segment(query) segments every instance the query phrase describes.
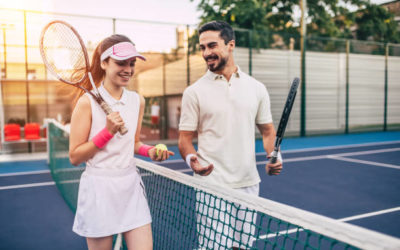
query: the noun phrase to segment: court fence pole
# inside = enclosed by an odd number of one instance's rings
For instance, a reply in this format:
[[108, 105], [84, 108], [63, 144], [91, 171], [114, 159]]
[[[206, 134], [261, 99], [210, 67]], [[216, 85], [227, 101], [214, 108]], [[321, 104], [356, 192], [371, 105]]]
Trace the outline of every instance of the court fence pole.
[[187, 75], [187, 86], [191, 85], [190, 84], [190, 47], [189, 30], [189, 25], [186, 25], [187, 41], [187, 60], [186, 65], [187, 63], [186, 67]]
[[7, 77], [7, 52], [6, 35], [6, 27], [2, 27], [3, 33], [3, 49], [4, 65], [4, 73], [3, 78], [6, 79]]
[[[28, 53], [27, 34], [27, 28], [26, 11], [24, 11], [24, 35], [25, 63], [25, 75], [26, 95], [26, 102], [27, 116], [26, 123], [29, 123], [30, 121], [30, 100], [29, 95], [30, 97], [29, 90], [29, 74], [28, 57]], [[32, 151], [32, 143], [30, 142], [28, 142], [28, 150], [30, 154]]]
[[29, 90], [29, 81], [28, 76], [29, 78], [29, 71], [28, 73], [29, 68], [28, 63], [28, 53], [27, 34], [27, 26], [26, 15], [26, 11], [24, 11], [24, 43], [25, 61], [25, 78], [26, 96], [26, 110], [27, 108], [26, 122], [29, 123], [30, 121], [30, 109]]
[[168, 116], [167, 112], [168, 110], [166, 96], [166, 80], [167, 82], [166, 75], [167, 55], [164, 51], [163, 55], [162, 74], [162, 80], [163, 90], [162, 101], [160, 105], [161, 112], [160, 116], [161, 120], [159, 123], [161, 122], [160, 126], [158, 128], [160, 131], [160, 138], [163, 139], [168, 139]]
[[346, 40], [346, 68], [345, 72], [346, 76], [345, 100], [345, 133], [348, 134], [349, 132], [349, 62], [350, 44], [350, 40]]
[[304, 137], [305, 135], [306, 137], [306, 59], [305, 61], [306, 53], [306, 33], [307, 35], [306, 28], [305, 16], [306, 8], [306, 1], [308, 0], [301, 0], [301, 35], [300, 39], [301, 59], [300, 61], [301, 65], [301, 111], [300, 132], [300, 136]]
[[252, 44], [253, 40], [252, 42], [253, 36], [253, 31], [251, 30], [248, 31], [249, 41], [249, 65], [248, 63], [249, 71], [249, 75], [252, 76], [252, 48], [253, 46]]
[[385, 45], [385, 71], [384, 94], [384, 118], [383, 131], [387, 131], [387, 112], [388, 94], [388, 59], [389, 49], [389, 45], [387, 42]]

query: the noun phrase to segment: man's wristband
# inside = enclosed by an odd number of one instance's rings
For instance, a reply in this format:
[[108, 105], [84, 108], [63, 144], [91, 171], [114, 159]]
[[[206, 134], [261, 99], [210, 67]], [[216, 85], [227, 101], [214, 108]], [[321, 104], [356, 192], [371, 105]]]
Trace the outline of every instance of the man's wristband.
[[186, 163], [191, 169], [191, 163], [190, 165], [191, 161], [191, 157], [193, 156], [197, 156], [194, 154], [188, 154], [186, 157]]
[[[278, 151], [277, 156], [277, 160], [281, 162], [282, 164], [283, 162], [282, 156], [280, 151]], [[268, 156], [266, 157], [269, 159], [272, 157]]]
[[280, 151], [279, 151], [277, 156], [278, 162], [279, 160], [282, 164], [283, 162], [282, 156]]

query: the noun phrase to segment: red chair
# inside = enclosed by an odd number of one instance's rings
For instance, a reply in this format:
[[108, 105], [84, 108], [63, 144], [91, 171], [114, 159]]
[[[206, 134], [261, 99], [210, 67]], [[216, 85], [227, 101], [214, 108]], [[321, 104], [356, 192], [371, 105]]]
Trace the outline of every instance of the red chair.
[[40, 125], [37, 123], [26, 123], [24, 127], [25, 135], [25, 139], [28, 140], [36, 140], [41, 138], [40, 135]]
[[5, 124], [4, 127], [4, 140], [7, 141], [16, 141], [21, 139], [20, 130], [20, 126], [19, 124], [11, 123], [9, 124]]

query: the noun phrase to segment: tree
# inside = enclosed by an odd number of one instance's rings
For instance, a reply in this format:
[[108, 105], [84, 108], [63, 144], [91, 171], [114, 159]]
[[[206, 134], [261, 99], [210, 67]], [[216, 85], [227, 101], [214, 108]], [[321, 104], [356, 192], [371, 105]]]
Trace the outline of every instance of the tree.
[[[348, 38], [352, 38], [352, 27], [357, 25], [359, 30], [357, 33], [359, 39], [366, 39], [371, 37], [377, 41], [386, 41], [397, 42], [399, 34], [396, 30], [396, 24], [391, 14], [383, 8], [379, 6], [369, 4], [369, 0], [325, 0], [307, 0], [307, 32], [309, 36]], [[290, 36], [299, 37], [300, 28], [298, 15], [299, 9], [299, 0], [201, 0], [198, 5], [198, 9], [202, 11], [201, 24], [213, 20], [223, 20], [229, 23], [235, 28], [241, 28], [256, 31], [253, 35], [254, 46], [259, 47], [270, 40], [273, 32], [277, 32], [281, 34], [287, 42]], [[246, 45], [246, 38], [248, 35], [237, 31], [237, 39], [241, 45]], [[350, 6], [357, 8], [357, 12], [351, 11]], [[268, 32], [269, 37], [267, 37], [265, 32]]]
[[372, 4], [373, 5], [368, 5], [365, 9], [361, 10], [355, 18], [355, 22], [358, 27], [356, 33], [358, 39], [365, 40], [370, 40], [382, 42], [400, 42], [400, 35], [397, 29], [397, 24], [394, 20], [394, 15], [389, 12], [384, 8], [380, 6]]

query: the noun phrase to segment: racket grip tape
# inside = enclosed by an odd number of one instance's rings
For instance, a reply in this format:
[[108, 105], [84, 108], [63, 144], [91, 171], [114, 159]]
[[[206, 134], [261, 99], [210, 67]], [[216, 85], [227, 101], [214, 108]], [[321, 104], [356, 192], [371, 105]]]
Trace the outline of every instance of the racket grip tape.
[[274, 150], [271, 154], [270, 159], [270, 161], [268, 161], [272, 164], [275, 164], [277, 162], [278, 158], [278, 151]]
[[[112, 110], [106, 102], [102, 101], [100, 103], [101, 108], [104, 110], [107, 115], [113, 112]], [[122, 135], [126, 134], [128, 131], [128, 130], [125, 126], [121, 126], [119, 129], [119, 133]]]
[[271, 153], [270, 157], [267, 157], [271, 160], [268, 162], [272, 164], [276, 163], [279, 159], [280, 162], [283, 162], [282, 157], [282, 156], [279, 150], [275, 150]]

